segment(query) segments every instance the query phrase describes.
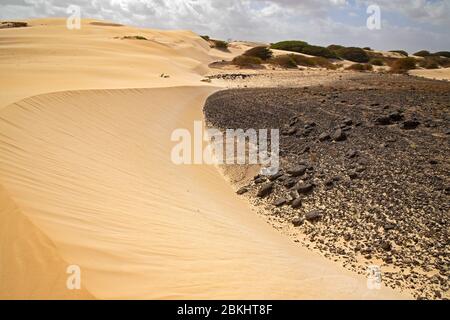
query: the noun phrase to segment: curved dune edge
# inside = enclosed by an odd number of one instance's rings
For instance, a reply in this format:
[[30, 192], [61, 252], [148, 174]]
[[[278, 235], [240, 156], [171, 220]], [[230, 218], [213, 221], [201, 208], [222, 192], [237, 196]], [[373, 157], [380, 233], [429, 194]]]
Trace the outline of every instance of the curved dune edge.
[[[244, 201], [239, 199], [215, 167], [206, 165], [176, 166], [170, 160], [170, 151], [175, 143], [170, 141], [171, 132], [178, 127], [192, 129], [193, 121], [202, 119], [201, 105], [215, 89], [209, 87], [179, 87], [159, 89], [100, 90], [64, 92], [31, 97], [0, 110], [0, 182], [11, 197], [1, 192], [1, 219], [9, 224], [2, 232], [2, 246], [0, 262], [0, 293], [5, 298], [27, 297], [46, 298], [59, 297], [82, 298], [92, 296], [103, 299], [131, 298], [144, 299], [346, 299], [411, 298], [388, 289], [368, 290], [364, 279], [303, 248], [294, 245], [258, 218]], [[81, 266], [83, 291], [74, 297], [60, 286], [66, 282], [60, 270], [65, 271], [65, 262]], [[25, 270], [36, 270], [31, 275], [24, 271], [11, 275], [11, 270], [21, 263]], [[11, 245], [12, 241], [25, 236], [18, 245]]]

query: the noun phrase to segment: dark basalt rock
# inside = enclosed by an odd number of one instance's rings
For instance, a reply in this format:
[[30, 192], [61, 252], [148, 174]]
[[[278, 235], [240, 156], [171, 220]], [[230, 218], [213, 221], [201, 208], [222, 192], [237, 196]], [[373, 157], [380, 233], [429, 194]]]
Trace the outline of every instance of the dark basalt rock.
[[407, 120], [402, 123], [401, 128], [405, 130], [413, 130], [417, 128], [420, 124], [420, 122], [415, 120]]
[[291, 205], [292, 207], [292, 208], [296, 209], [301, 207], [302, 206], [302, 202], [301, 198], [298, 198], [294, 200]]
[[318, 137], [319, 141], [323, 142], [324, 141], [330, 140], [331, 138], [329, 134], [325, 132], [323, 133]]
[[301, 183], [294, 186], [294, 189], [300, 193], [298, 194], [305, 194], [309, 193], [313, 190], [314, 186], [312, 184], [306, 183]]
[[245, 187], [243, 187], [239, 189], [235, 192], [239, 195], [242, 195], [248, 192], [249, 190]]
[[303, 225], [304, 221], [305, 220], [299, 217], [292, 219], [292, 225], [293, 223], [294, 227], [298, 227], [302, 225]]
[[287, 170], [287, 173], [294, 177], [296, 177], [304, 175], [307, 169], [307, 167], [302, 165], [299, 165]]
[[315, 211], [311, 211], [305, 214], [305, 219], [309, 221], [317, 221], [322, 217], [322, 213], [320, 211], [314, 210]]
[[345, 133], [342, 129], [338, 129], [336, 130], [335, 130], [331, 137], [334, 141], [344, 141], [348, 138], [347, 137]]
[[262, 198], [267, 196], [271, 194], [273, 190], [274, 184], [272, 183], [268, 183], [264, 185], [258, 190], [257, 196]]

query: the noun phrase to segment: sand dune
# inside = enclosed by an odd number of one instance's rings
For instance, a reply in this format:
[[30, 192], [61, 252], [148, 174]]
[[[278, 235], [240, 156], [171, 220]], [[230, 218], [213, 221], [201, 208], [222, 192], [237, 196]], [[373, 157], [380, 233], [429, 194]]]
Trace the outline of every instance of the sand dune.
[[[167, 31], [143, 29], [101, 23], [100, 25], [93, 20], [83, 20], [80, 30], [67, 30], [65, 19], [37, 19], [29, 21], [29, 28], [0, 29], [0, 83], [2, 87], [0, 98], [0, 108], [9, 104], [30, 96], [50, 92], [83, 89], [100, 89], [150, 87], [162, 87], [199, 84], [202, 77], [208, 70], [206, 65], [216, 59], [216, 55], [226, 58], [234, 54], [211, 49], [205, 41], [191, 31]], [[127, 36], [142, 36], [149, 40], [121, 39]], [[162, 73], [170, 76], [170, 78], [161, 78]]]
[[[194, 120], [202, 120], [201, 105], [213, 89], [185, 87], [186, 88], [86, 91], [50, 94], [27, 99], [3, 109], [0, 114], [1, 149], [0, 162], [0, 180], [17, 205], [17, 215], [28, 217], [33, 224], [24, 225], [21, 234], [46, 234], [56, 247], [47, 251], [42, 263], [47, 263], [47, 259], [79, 265], [82, 271], [82, 282], [87, 290], [96, 298], [348, 298], [395, 297], [393, 291], [368, 291], [364, 278], [350, 273], [314, 254], [293, 245], [256, 217], [245, 203], [238, 200], [232, 189], [213, 166], [175, 166], [170, 160], [170, 152], [173, 145], [169, 138], [174, 128], [192, 128]], [[17, 291], [27, 292], [27, 288], [21, 286], [17, 276], [12, 276], [1, 282], [1, 296], [10, 297], [7, 288], [14, 286]], [[12, 261], [39, 254], [41, 247], [16, 252]], [[51, 270], [40, 270], [55, 282], [62, 275]], [[54, 295], [63, 295], [66, 289], [57, 282]], [[15, 237], [15, 228], [10, 226], [2, 237]], [[29, 280], [44, 282], [39, 273]], [[29, 271], [33, 264], [26, 264], [24, 272]], [[34, 293], [39, 298], [41, 292], [38, 288]]]
[[[201, 86], [199, 81], [217, 52], [191, 32], [145, 30], [89, 21], [78, 32], [65, 29], [63, 19], [32, 20], [30, 28], [0, 30], [1, 55], [0, 136], [0, 298], [136, 298], [140, 299], [195, 298], [288, 298], [400, 298], [405, 296], [387, 289], [369, 291], [364, 277], [350, 273], [337, 265], [290, 242], [255, 215], [247, 203], [239, 200], [215, 167], [205, 165], [177, 166], [170, 161], [171, 133], [176, 128], [192, 129], [193, 121], [203, 119], [201, 109], [205, 99], [218, 88]], [[66, 267], [73, 264], [80, 266], [82, 271], [82, 290], [72, 291], [66, 289]], [[122, 40], [115, 37], [143, 35], [150, 40]], [[171, 78], [160, 78], [161, 73], [169, 74]], [[82, 91], [78, 89], [104, 89]]]
[[421, 69], [413, 70], [409, 71], [409, 74], [416, 76], [433, 79], [440, 80], [446, 80], [450, 81], [450, 68], [442, 68], [440, 69]]

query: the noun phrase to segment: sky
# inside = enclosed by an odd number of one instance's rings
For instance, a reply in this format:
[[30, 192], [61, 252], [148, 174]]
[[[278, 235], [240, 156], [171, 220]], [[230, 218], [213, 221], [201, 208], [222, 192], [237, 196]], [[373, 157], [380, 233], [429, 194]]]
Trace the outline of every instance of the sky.
[[[82, 18], [96, 18], [134, 26], [164, 29], [189, 29], [199, 34], [221, 39], [246, 40], [268, 42], [275, 42], [285, 40], [302, 40], [317, 45], [339, 44], [346, 46], [370, 47], [381, 50], [395, 50], [402, 49], [412, 53], [424, 49], [434, 52], [439, 51], [450, 51], [450, 0], [277, 0], [0, 0], [0, 20], [23, 19], [45, 17], [68, 17], [67, 8], [71, 5], [80, 6]], [[370, 5], [378, 6], [380, 14], [379, 28], [367, 28], [367, 20], [372, 17], [374, 12], [366, 12]]]

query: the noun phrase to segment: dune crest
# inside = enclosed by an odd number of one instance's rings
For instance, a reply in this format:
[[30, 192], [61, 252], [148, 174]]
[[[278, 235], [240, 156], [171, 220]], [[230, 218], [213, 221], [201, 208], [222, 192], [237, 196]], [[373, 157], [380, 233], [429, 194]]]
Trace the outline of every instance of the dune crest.
[[[175, 128], [192, 128], [194, 120], [202, 120], [201, 106], [213, 89], [205, 86], [161, 89], [101, 90], [56, 93], [29, 98], [5, 108], [0, 113], [0, 179], [24, 215], [54, 242], [56, 250], [49, 250], [47, 259], [60, 259], [81, 266], [83, 286], [96, 298], [148, 298], [155, 299], [178, 298], [360, 298], [398, 297], [390, 290], [368, 291], [363, 277], [352, 274], [319, 256], [294, 245], [273, 230], [255, 215], [244, 202], [238, 199], [213, 165], [177, 166], [170, 161], [170, 151], [174, 144], [169, 137]], [[27, 292], [27, 287], [19, 286], [18, 278], [10, 277], [6, 285], [15, 285], [18, 292]], [[23, 258], [25, 251], [14, 252], [17, 260]], [[6, 230], [6, 236], [14, 237], [14, 227]], [[41, 275], [36, 274], [33, 278], [39, 288]], [[10, 260], [2, 259], [2, 265]]]

